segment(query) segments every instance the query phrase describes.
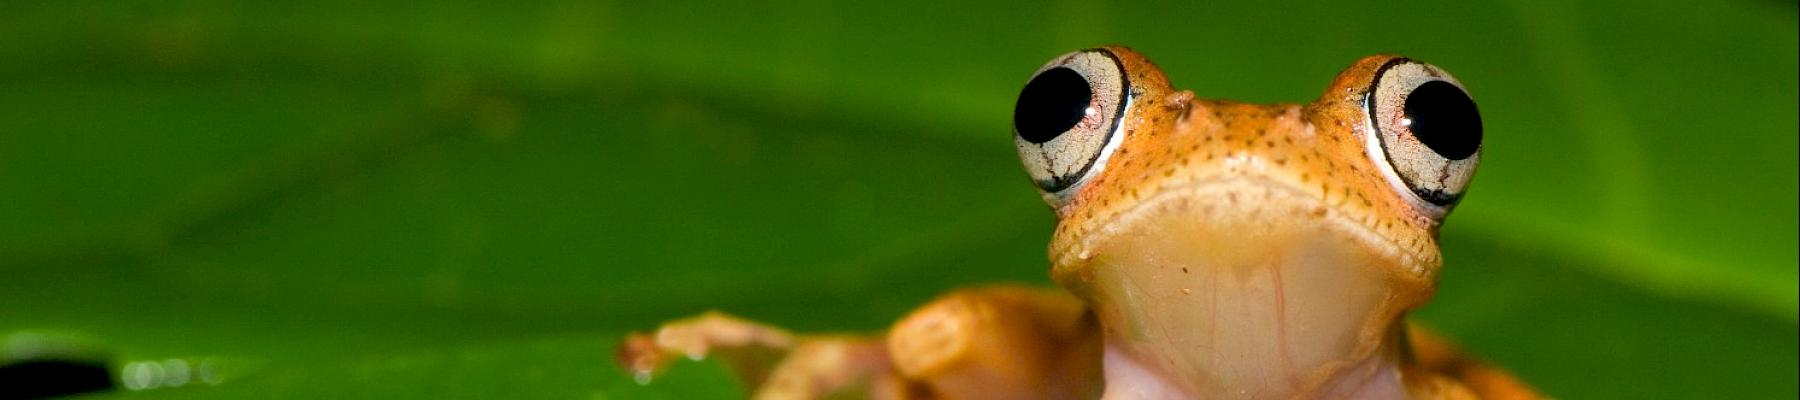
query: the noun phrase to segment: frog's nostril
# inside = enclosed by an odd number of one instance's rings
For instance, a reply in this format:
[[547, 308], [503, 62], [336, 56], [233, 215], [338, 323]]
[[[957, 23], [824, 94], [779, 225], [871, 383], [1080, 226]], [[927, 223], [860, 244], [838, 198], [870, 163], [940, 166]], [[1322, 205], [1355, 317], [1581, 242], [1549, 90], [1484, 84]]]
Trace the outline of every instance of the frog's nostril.
[[1068, 68], [1059, 67], [1047, 70], [1034, 77], [1021, 92], [1016, 104], [1014, 119], [1014, 126], [1020, 136], [1027, 141], [1036, 144], [1048, 142], [1072, 128], [1090, 113], [1094, 112], [1091, 104], [1093, 93], [1088, 81], [1078, 73]]

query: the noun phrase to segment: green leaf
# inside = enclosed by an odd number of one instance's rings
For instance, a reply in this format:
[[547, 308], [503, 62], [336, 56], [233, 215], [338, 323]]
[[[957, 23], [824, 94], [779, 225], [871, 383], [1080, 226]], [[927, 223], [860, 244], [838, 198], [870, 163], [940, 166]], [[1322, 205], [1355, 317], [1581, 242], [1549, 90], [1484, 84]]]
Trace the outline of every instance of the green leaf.
[[1446, 67], [1473, 90], [1489, 132], [1478, 183], [1445, 230], [1445, 282], [1419, 318], [1551, 393], [1570, 398], [1789, 398], [1796, 397], [1800, 178], [1796, 18], [1793, 3], [1514, 2], [1495, 4], [1336, 2], [1300, 7], [1253, 4], [921, 3], [644, 4], [553, 2], [490, 5], [329, 2], [65, 3], [8, 6], [0, 20], [0, 170], [0, 320], [1, 354], [66, 345], [106, 358], [119, 375], [205, 364], [222, 378], [119, 390], [122, 395], [181, 397], [353, 397], [732, 398], [742, 394], [716, 364], [683, 362], [665, 379], [640, 387], [609, 364], [613, 337], [712, 308], [809, 331], [874, 331], [938, 292], [999, 279], [1048, 285], [1043, 249], [1052, 221], [1015, 161], [1006, 126], [1015, 91], [1035, 66], [1060, 52], [1107, 43], [1128, 43], [1158, 61], [1176, 83], [1205, 97], [1297, 102], [1314, 98], [1337, 71], [1362, 54], [1393, 51]]

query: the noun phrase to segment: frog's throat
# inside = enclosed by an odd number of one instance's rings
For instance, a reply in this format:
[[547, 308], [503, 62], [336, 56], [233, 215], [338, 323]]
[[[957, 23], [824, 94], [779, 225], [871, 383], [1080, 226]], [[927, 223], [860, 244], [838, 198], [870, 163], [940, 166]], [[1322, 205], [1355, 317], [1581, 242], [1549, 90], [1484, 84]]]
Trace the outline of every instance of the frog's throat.
[[1195, 182], [1159, 192], [1090, 233], [1079, 256], [1058, 261], [1052, 274], [1059, 283], [1090, 302], [1104, 327], [1109, 355], [1146, 371], [1149, 376], [1189, 397], [1212, 398], [1294, 398], [1400, 386], [1398, 353], [1395, 329], [1406, 312], [1424, 303], [1434, 290], [1436, 265], [1429, 265], [1309, 193], [1259, 177], [1233, 177]]

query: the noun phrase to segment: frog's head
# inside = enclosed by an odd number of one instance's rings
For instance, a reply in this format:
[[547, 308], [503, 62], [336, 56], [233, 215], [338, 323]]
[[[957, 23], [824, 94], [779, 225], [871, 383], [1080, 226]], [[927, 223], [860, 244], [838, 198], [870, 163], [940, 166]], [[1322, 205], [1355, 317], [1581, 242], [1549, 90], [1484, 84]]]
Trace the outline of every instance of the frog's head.
[[[1123, 47], [1104, 47], [1059, 56], [1037, 71], [1022, 92], [1014, 114], [1015, 140], [1025, 168], [1059, 218], [1051, 247], [1054, 278], [1093, 305], [1107, 331], [1109, 346], [1129, 347], [1193, 382], [1314, 376], [1326, 368], [1345, 368], [1373, 355], [1402, 314], [1429, 299], [1441, 264], [1436, 240], [1437, 229], [1462, 195], [1479, 160], [1482, 134], [1478, 112], [1460, 83], [1437, 67], [1400, 57], [1367, 56], [1342, 72], [1321, 98], [1308, 105], [1257, 105], [1195, 98], [1191, 92], [1173, 90], [1164, 74], [1144, 56]], [[1219, 376], [1217, 371], [1240, 371], [1244, 376]]]

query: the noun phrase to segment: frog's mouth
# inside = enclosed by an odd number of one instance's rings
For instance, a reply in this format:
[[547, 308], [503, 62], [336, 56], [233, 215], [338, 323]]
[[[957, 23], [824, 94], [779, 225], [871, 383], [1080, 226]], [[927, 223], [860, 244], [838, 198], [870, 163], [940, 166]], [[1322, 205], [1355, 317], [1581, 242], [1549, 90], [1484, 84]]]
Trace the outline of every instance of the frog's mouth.
[[1383, 345], [1395, 338], [1393, 329], [1404, 313], [1428, 300], [1436, 282], [1420, 259], [1314, 195], [1263, 177], [1236, 177], [1198, 181], [1161, 191], [1101, 225], [1057, 262], [1054, 274], [1059, 283], [1088, 300], [1107, 329], [1107, 346], [1124, 354], [1120, 362], [1132, 362], [1189, 395], [1215, 399], [1246, 390], [1281, 395], [1267, 397], [1339, 397], [1377, 388], [1399, 387]]
[[[1439, 260], [1434, 246], [1420, 252], [1417, 246], [1408, 246], [1378, 233], [1372, 226], [1381, 222], [1371, 217], [1354, 217], [1309, 191], [1294, 187], [1278, 179], [1253, 175], [1225, 178], [1213, 177], [1193, 180], [1168, 187], [1105, 220], [1088, 221], [1073, 241], [1052, 244], [1051, 260], [1059, 271], [1066, 266], [1075, 266], [1116, 242], [1140, 239], [1128, 237], [1139, 224], [1190, 224], [1236, 230], [1249, 233], [1271, 233], [1281, 223], [1343, 236], [1389, 259], [1397, 269], [1428, 279], [1434, 279]], [[1268, 235], [1255, 235], [1238, 239], [1244, 241], [1263, 239]], [[1170, 215], [1178, 211], [1186, 215]]]

